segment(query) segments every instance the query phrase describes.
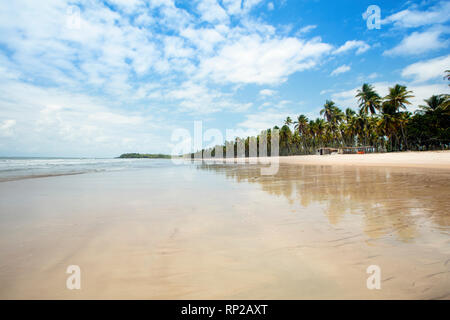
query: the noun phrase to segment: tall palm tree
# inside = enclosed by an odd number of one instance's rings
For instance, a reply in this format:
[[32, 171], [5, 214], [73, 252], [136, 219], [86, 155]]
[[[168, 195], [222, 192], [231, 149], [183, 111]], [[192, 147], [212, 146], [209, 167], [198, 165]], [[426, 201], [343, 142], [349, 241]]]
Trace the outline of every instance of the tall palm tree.
[[342, 135], [340, 130], [339, 129], [339, 123], [345, 118], [345, 114], [343, 113], [341, 109], [336, 106], [335, 105], [332, 109], [332, 117], [330, 122], [329, 123], [330, 127], [330, 131], [332, 135], [332, 139], [333, 143], [338, 143], [342, 142]]
[[394, 114], [400, 112], [401, 109], [406, 110], [406, 105], [410, 105], [412, 103], [407, 99], [413, 98], [412, 91], [408, 91], [406, 87], [398, 84], [394, 85], [396, 86], [389, 88], [389, 94], [384, 98], [385, 102], [383, 105], [384, 111], [385, 113]]
[[302, 136], [306, 131], [306, 129], [308, 125], [308, 118], [304, 115], [302, 114], [298, 116], [296, 121], [294, 121], [295, 127], [294, 127]]
[[378, 122], [378, 128], [381, 134], [382, 135], [387, 137], [389, 142], [390, 146], [389, 150], [392, 151], [393, 147], [393, 135], [395, 134], [396, 128], [395, 120], [393, 116], [387, 113], [383, 113], [380, 118]]
[[281, 153], [283, 148], [287, 148], [288, 152], [288, 155], [291, 154], [291, 150], [290, 145], [291, 143], [292, 133], [288, 125], [283, 125], [279, 133], [280, 141], [280, 151]]
[[405, 131], [405, 127], [406, 121], [403, 114], [399, 111], [403, 110], [407, 110], [406, 105], [410, 105], [412, 103], [407, 99], [413, 98], [412, 91], [408, 91], [406, 87], [398, 84], [394, 85], [396, 86], [389, 88], [389, 94], [385, 97], [385, 101], [383, 104], [383, 111], [388, 114], [396, 116], [396, 122], [400, 128], [400, 129], [406, 149], [408, 146]]
[[355, 144], [355, 139], [356, 137], [357, 139], [359, 130], [358, 129], [359, 122], [359, 118], [355, 113], [355, 115], [351, 117], [349, 121], [347, 121], [348, 127], [347, 126], [347, 131], [346, 133], [349, 139], [349, 142], [350, 146], [354, 146]]
[[367, 125], [368, 119], [367, 121], [367, 116], [364, 112], [360, 110], [359, 114], [356, 116], [355, 127], [358, 143], [361, 145], [366, 145], [367, 137]]
[[317, 120], [316, 118], [315, 125], [316, 135], [318, 144], [321, 145], [323, 141], [323, 136], [325, 132], [326, 127], [325, 123], [327, 123], [322, 119], [318, 118]]
[[361, 89], [357, 90], [357, 94], [356, 96], [358, 99], [360, 110], [362, 110], [366, 115], [370, 112], [372, 115], [375, 114], [377, 109], [379, 109], [381, 101], [381, 97], [378, 94], [374, 89], [372, 85], [365, 83], [364, 83]]
[[330, 100], [326, 100], [326, 102], [324, 105], [322, 110], [320, 111], [320, 115], [323, 115], [325, 120], [326, 119], [329, 123], [332, 120], [334, 108], [336, 106], [334, 102]]

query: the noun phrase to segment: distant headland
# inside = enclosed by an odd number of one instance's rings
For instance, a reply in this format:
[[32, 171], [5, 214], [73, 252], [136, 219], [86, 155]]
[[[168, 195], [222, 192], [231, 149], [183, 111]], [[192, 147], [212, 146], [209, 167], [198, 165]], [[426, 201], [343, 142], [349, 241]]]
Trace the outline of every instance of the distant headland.
[[171, 155], [159, 154], [148, 154], [130, 153], [126, 153], [121, 155], [117, 158], [138, 158], [157, 159], [171, 159], [172, 157]]

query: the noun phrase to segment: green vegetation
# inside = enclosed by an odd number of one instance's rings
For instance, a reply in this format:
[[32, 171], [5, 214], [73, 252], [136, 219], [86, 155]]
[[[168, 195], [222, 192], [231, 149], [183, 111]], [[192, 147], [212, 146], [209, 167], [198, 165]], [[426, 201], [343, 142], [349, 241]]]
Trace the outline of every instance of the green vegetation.
[[[270, 155], [270, 144], [271, 134], [274, 129], [279, 129], [279, 153], [284, 156], [289, 155], [314, 154], [317, 148], [326, 147], [346, 147], [373, 146], [379, 151], [433, 150], [449, 149], [450, 143], [450, 94], [435, 95], [425, 100], [425, 104], [418, 107], [414, 114], [408, 111], [406, 107], [411, 104], [410, 99], [414, 97], [413, 93], [404, 86], [398, 84], [390, 88], [387, 96], [381, 97], [370, 84], [364, 84], [355, 96], [358, 102], [358, 111], [347, 107], [344, 112], [333, 101], [327, 100], [320, 112], [321, 117], [311, 121], [304, 115], [299, 115], [294, 122], [289, 116], [280, 130], [276, 125], [273, 129], [268, 129], [262, 132], [267, 134], [268, 148], [267, 154]], [[238, 142], [244, 142], [246, 157], [249, 153], [249, 140], [254, 138], [248, 137], [244, 139], [238, 138], [234, 141], [228, 142], [224, 145], [234, 146], [236, 155]], [[446, 79], [450, 80], [450, 72], [446, 71]], [[210, 149], [213, 157], [215, 149]], [[291, 131], [291, 124], [295, 126]], [[260, 137], [256, 137], [258, 143]]]
[[158, 154], [147, 154], [131, 153], [127, 153], [119, 156], [118, 158], [138, 158], [157, 159], [170, 159], [171, 157], [170, 155]]

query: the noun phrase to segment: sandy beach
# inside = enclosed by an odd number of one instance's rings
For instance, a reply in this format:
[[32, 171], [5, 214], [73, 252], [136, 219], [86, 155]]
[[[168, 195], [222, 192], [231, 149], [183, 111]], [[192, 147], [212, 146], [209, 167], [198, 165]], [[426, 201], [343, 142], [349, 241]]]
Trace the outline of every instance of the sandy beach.
[[430, 151], [426, 152], [406, 152], [384, 153], [377, 153], [360, 155], [356, 154], [340, 155], [310, 156], [301, 156], [281, 157], [281, 163], [303, 164], [326, 165], [342, 165], [365, 166], [380, 166], [393, 167], [420, 168], [435, 168], [450, 169], [450, 151]]
[[[396, 163], [391, 159], [414, 155], [416, 161], [428, 159], [430, 167], [416, 168], [389, 166], [329, 165], [306, 163], [317, 156], [282, 158], [278, 173], [272, 176], [261, 176], [260, 165], [240, 164], [214, 164], [191, 162], [177, 166], [166, 160], [159, 162], [135, 162], [157, 164], [150, 167], [133, 167], [129, 169], [0, 182], [0, 299], [337, 299], [450, 299], [450, 204], [448, 200], [450, 171], [437, 164], [435, 159], [448, 160], [449, 152], [437, 153], [342, 156], [354, 159], [389, 159], [389, 164]], [[366, 286], [366, 268], [371, 265], [379, 265], [382, 271], [382, 290], [368, 290]], [[81, 290], [67, 290], [66, 285], [68, 265], [78, 265], [81, 270]], [[340, 156], [323, 156], [325, 162]]]
[[[409, 168], [431, 168], [450, 169], [450, 151], [426, 151], [422, 152], [394, 152], [390, 153], [354, 154], [316, 155], [303, 155], [295, 156], [277, 157], [276, 160], [280, 163], [303, 165], [339, 165], [362, 166], [400, 167]], [[259, 162], [272, 160], [275, 158], [263, 158], [220, 159], [219, 161], [234, 162]]]

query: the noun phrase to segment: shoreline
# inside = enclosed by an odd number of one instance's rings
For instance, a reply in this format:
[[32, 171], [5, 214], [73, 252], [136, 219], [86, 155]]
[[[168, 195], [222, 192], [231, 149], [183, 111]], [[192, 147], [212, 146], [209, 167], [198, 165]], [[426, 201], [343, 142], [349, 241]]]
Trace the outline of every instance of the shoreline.
[[357, 154], [316, 155], [298, 155], [281, 157], [245, 158], [220, 159], [202, 159], [206, 161], [214, 161], [240, 163], [246, 163], [257, 160], [263, 164], [269, 161], [278, 160], [280, 164], [309, 165], [324, 165], [339, 166], [343, 165], [360, 166], [394, 167], [415, 168], [450, 169], [450, 150], [444, 150], [440, 151], [412, 151], [385, 153]]

